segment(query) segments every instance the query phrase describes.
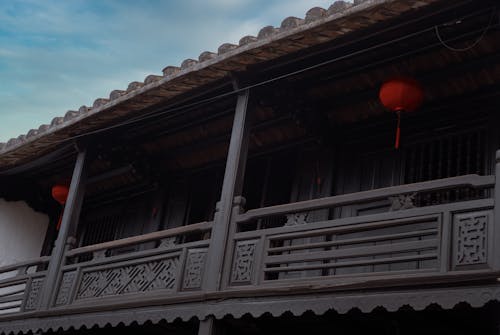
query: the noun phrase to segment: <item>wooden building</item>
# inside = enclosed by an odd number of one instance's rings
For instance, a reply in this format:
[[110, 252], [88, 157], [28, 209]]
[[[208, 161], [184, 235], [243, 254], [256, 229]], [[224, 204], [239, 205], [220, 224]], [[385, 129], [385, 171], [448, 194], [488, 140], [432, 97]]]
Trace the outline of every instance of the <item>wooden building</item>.
[[[291, 334], [309, 332], [347, 334], [443, 334], [498, 334], [500, 305], [500, 183], [494, 176], [500, 172], [500, 97], [500, 6], [494, 0], [368, 0], [351, 3], [336, 1], [329, 9], [311, 8], [303, 19], [287, 17], [279, 27], [264, 27], [257, 36], [243, 36], [238, 45], [222, 44], [217, 53], [203, 52], [198, 60], [186, 59], [180, 67], [165, 67], [162, 76], [151, 76], [80, 109], [0, 145], [0, 198], [23, 201], [51, 218], [40, 258], [0, 268], [0, 334], [34, 333], [95, 334], [121, 333], [180, 334]], [[394, 149], [395, 114], [382, 106], [377, 95], [382, 84], [397, 75], [415, 78], [423, 88], [424, 102], [417, 111], [402, 114], [401, 146]], [[63, 212], [50, 193], [55, 185], [70, 186]]]

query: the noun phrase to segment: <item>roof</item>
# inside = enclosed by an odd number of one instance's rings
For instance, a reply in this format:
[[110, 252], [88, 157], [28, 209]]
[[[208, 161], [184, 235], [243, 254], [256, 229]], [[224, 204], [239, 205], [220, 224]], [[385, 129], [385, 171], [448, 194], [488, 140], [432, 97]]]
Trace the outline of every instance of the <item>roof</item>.
[[110, 93], [108, 98], [97, 98], [91, 107], [83, 106], [76, 110], [67, 111], [63, 117], [56, 117], [48, 124], [44, 124], [4, 143], [0, 143], [0, 169], [5, 169], [31, 160], [55, 149], [63, 142], [96, 129], [117, 119], [161, 102], [167, 102], [171, 99], [227, 77], [231, 73], [245, 71], [247, 66], [270, 60], [323, 43], [328, 42], [352, 32], [357, 31], [415, 9], [439, 1], [437, 0], [354, 0], [354, 3], [336, 1], [327, 9], [315, 7], [306, 12], [305, 18], [288, 17], [282, 21], [280, 27], [267, 26], [262, 28], [256, 36], [244, 36], [237, 45], [227, 43], [220, 45], [216, 53], [205, 51], [200, 54], [197, 60], [193, 59], [185, 59], [180, 66], [168, 66], [163, 69], [163, 75], [149, 75], [141, 82], [134, 81], [129, 84], [126, 90], [115, 90]]

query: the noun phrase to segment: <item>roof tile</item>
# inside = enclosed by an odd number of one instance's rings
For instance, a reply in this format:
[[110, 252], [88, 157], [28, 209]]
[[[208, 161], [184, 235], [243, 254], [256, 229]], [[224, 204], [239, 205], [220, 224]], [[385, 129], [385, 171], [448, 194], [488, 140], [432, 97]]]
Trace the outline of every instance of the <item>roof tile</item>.
[[82, 106], [78, 109], [78, 112], [81, 114], [87, 113], [91, 108], [88, 107], [84, 105]]
[[304, 23], [304, 20], [299, 18], [290, 16], [283, 20], [281, 24], [281, 28], [285, 30], [295, 28], [299, 26]]
[[56, 126], [62, 124], [64, 122], [64, 118], [62, 117], [56, 117], [52, 119], [50, 126]]
[[328, 9], [328, 15], [330, 15], [341, 12], [351, 7], [352, 7], [352, 3], [349, 3], [345, 1], [335, 1]]
[[181, 69], [183, 70], [188, 68], [198, 63], [198, 61], [193, 59], [185, 59], [181, 64]]
[[74, 111], [71, 110], [67, 111], [64, 117], [64, 120], [65, 122], [68, 121], [77, 116], [80, 114], [78, 111]]
[[164, 76], [169, 76], [177, 74], [180, 70], [180, 67], [172, 66], [166, 66], [162, 71]]
[[12, 138], [8, 140], [6, 144], [6, 147], [11, 147], [21, 142], [19, 140], [18, 138]]
[[323, 9], [325, 8], [317, 7], [313, 7], [306, 13], [306, 17], [305, 19], [306, 23], [310, 23], [311, 22], [327, 16], [327, 10]]
[[153, 74], [149, 75], [145, 78], [144, 83], [147, 84], [161, 80], [163, 78], [162, 76], [152, 75]]
[[217, 56], [217, 54], [212, 52], [206, 51], [204, 52], [203, 52], [199, 55], [198, 60], [201, 62], [212, 59]]
[[240, 46], [244, 45], [257, 41], [257, 37], [249, 35], [248, 35], [246, 36], [245, 36], [239, 40], [239, 44]]
[[37, 129], [30, 129], [27, 134], [26, 137], [27, 138], [29, 138], [35, 136], [39, 133], [39, 130]]
[[46, 131], [50, 128], [50, 125], [45, 124], [41, 124], [43, 125], [40, 125], [38, 129], [39, 133], [42, 133]]
[[127, 91], [119, 90], [113, 90], [110, 94], [109, 96], [110, 100], [114, 100], [127, 93], [125, 92]]
[[234, 44], [229, 43], [225, 43], [221, 45], [220, 45], [218, 49], [218, 55], [223, 54], [235, 49], [239, 46]]
[[137, 89], [144, 86], [144, 83], [136, 81], [134, 81], [129, 84], [127, 88], [127, 92], [129, 92]]
[[97, 98], [94, 102], [92, 107], [95, 108], [97, 108], [104, 105], [109, 102], [109, 99], [103, 98]]
[[273, 35], [279, 32], [279, 28], [276, 28], [272, 26], [266, 26], [261, 29], [258, 34], [258, 39], [263, 39]]

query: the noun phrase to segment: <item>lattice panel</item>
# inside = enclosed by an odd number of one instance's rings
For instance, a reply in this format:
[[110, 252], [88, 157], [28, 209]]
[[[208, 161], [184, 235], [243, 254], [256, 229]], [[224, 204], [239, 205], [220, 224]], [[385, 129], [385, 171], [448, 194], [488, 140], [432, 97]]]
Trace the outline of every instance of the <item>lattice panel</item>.
[[479, 264], [486, 264], [488, 260], [488, 226], [491, 219], [491, 211], [483, 211], [479, 212], [474, 212], [454, 215], [454, 240], [453, 249], [454, 267]]
[[196, 249], [192, 250], [189, 250], [187, 256], [186, 265], [184, 273], [183, 284], [183, 289], [196, 289], [201, 287], [205, 265], [207, 250], [205, 249]]
[[65, 272], [63, 275], [61, 283], [58, 294], [56, 300], [56, 306], [64, 305], [69, 303], [70, 298], [71, 294], [71, 289], [72, 287], [77, 274], [76, 271], [71, 271], [69, 272]]
[[161, 290], [171, 290], [175, 288], [178, 274], [179, 262], [179, 257], [171, 258], [148, 262], [109, 269], [87, 272], [83, 276], [77, 292], [77, 299], [91, 298], [109, 296], [114, 296], [123, 294]]
[[24, 310], [35, 310], [38, 306], [40, 298], [40, 294], [43, 287], [44, 281], [44, 279], [34, 279], [31, 283], [27, 299], [25, 305]]
[[251, 283], [255, 260], [255, 256], [258, 240], [251, 240], [249, 241], [241, 241], [237, 242], [235, 249], [234, 259], [231, 278], [232, 283]]

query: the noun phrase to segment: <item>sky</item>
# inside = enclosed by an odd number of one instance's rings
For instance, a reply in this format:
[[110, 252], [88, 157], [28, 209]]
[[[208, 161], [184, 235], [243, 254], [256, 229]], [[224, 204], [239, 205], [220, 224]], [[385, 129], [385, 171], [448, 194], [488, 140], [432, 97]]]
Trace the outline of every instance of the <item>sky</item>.
[[334, 0], [105, 0], [0, 0], [0, 142], [4, 142], [42, 124], [47, 124], [56, 116], [63, 116], [67, 110], [76, 110], [83, 105], [91, 106], [96, 98], [107, 98], [113, 89], [125, 90], [131, 81], [143, 81], [148, 74], [161, 75], [161, 70], [168, 65], [179, 66], [185, 58], [197, 58], [202, 51], [215, 52], [220, 44], [227, 42], [237, 44], [240, 38], [246, 35], [256, 35], [261, 28], [267, 25], [279, 26], [282, 20], [288, 16], [304, 17], [307, 10], [316, 6], [327, 8]]

